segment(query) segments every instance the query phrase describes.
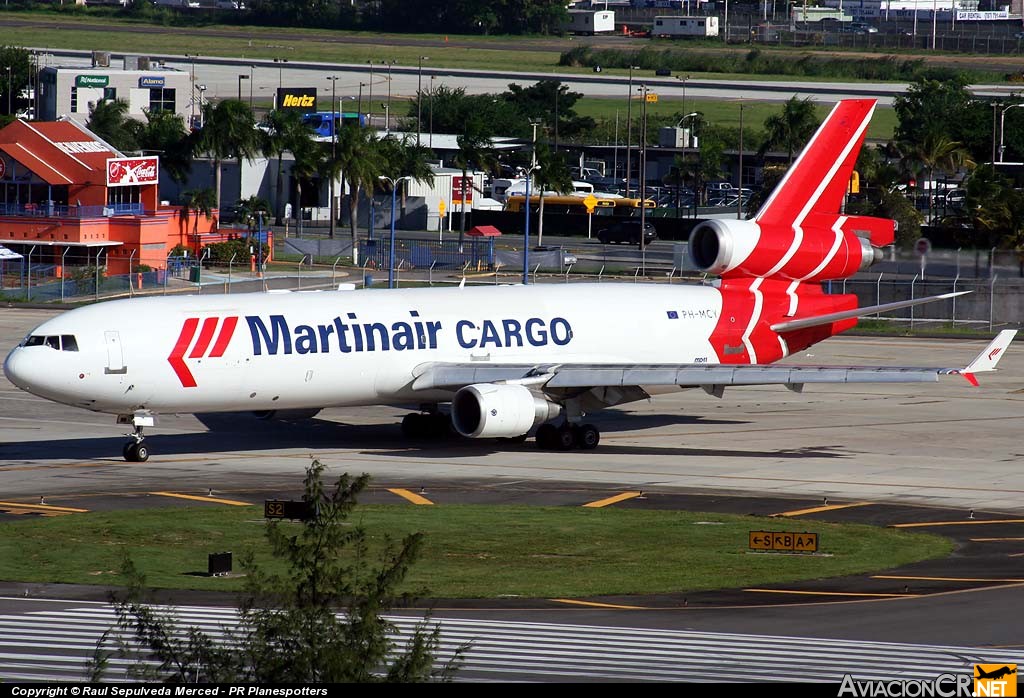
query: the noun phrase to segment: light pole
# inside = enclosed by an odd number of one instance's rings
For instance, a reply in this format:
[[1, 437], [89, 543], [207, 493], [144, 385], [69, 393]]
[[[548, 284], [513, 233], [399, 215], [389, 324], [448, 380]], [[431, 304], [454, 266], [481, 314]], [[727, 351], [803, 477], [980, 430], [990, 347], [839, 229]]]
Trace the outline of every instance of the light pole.
[[390, 61], [382, 61], [381, 63], [387, 66], [387, 84], [388, 88], [387, 105], [385, 108], [386, 114], [386, 119], [385, 130], [389, 133], [390, 127], [389, 116], [391, 104], [391, 71], [392, 67], [396, 61], [392, 60]]
[[373, 90], [373, 64], [372, 60], [368, 60], [367, 62], [369, 66], [368, 95], [368, 102], [367, 123], [368, 127], [372, 125], [372, 112]]
[[358, 89], [357, 114], [357, 123], [362, 127], [362, 93], [365, 83], [360, 82]]
[[329, 191], [330, 201], [329, 207], [330, 209], [329, 238], [334, 238], [336, 225], [335, 214], [335, 174], [333, 169], [336, 158], [337, 140], [337, 129], [340, 118], [337, 114], [336, 85], [338, 78], [337, 76], [328, 76], [327, 79], [331, 81], [332, 85], [331, 92], [332, 96], [331, 111], [332, 165], [329, 169], [330, 173]]
[[244, 74], [238, 74], [238, 85], [237, 100], [241, 102], [242, 100], [242, 94], [241, 85], [243, 80], [250, 80], [249, 76]]
[[685, 92], [686, 88], [686, 82], [690, 77], [688, 74], [683, 76], [676, 76], [676, 79], [681, 81], [682, 85], [682, 102], [680, 110], [685, 113], [686, 109], [686, 103], [685, 105], [686, 96]]
[[[678, 172], [678, 178], [676, 184], [676, 218], [680, 217], [679, 212], [681, 200], [682, 180], [682, 172]], [[698, 116], [698, 112], [693, 112], [683, 116], [676, 124], [676, 128], [680, 128], [685, 120], [691, 118]], [[690, 138], [692, 134], [692, 130], [687, 132], [687, 137], [684, 148], [690, 147]]]
[[[697, 216], [700, 197], [701, 153], [698, 142], [696, 144], [697, 156], [698, 160], [694, 178], [694, 203], [693, 207], [694, 211], [694, 217]], [[699, 112], [693, 112], [686, 115], [680, 119], [680, 124], [685, 120], [689, 118], [693, 119], [691, 127], [691, 136], [696, 129], [699, 122], [698, 118], [702, 114]], [[698, 140], [694, 135], [694, 141]]]
[[523, 261], [523, 284], [528, 286], [529, 280], [529, 256], [530, 214], [530, 182], [534, 172], [541, 169], [541, 165], [533, 164], [526, 173], [525, 200], [525, 225], [524, 232]]
[[204, 100], [204, 94], [207, 88], [206, 84], [201, 84], [198, 86], [199, 94], [199, 100], [200, 114], [199, 125], [201, 129], [204, 124], [203, 104]]
[[278, 64], [279, 68], [279, 89], [283, 89], [283, 64], [288, 62], [288, 59], [284, 58], [273, 58], [274, 62]]
[[251, 111], [253, 108], [253, 95], [254, 73], [255, 65], [250, 65], [249, 86], [249, 106]]
[[646, 212], [646, 145], [647, 117], [647, 96], [650, 89], [645, 85], [641, 85], [638, 90], [642, 96], [641, 143], [639, 180], [640, 196], [640, 218], [639, 251], [644, 252], [646, 245], [645, 234]]
[[742, 218], [742, 206], [743, 200], [742, 198], [743, 184], [743, 114], [744, 104], [741, 102], [739, 105], [739, 152], [738, 163], [739, 167], [738, 176], [738, 190], [736, 215], [738, 220]]
[[631, 119], [632, 87], [632, 82], [633, 70], [639, 69], [639, 67], [630, 65], [629, 72], [627, 115], [626, 169], [626, 191], [625, 195], [628, 199], [630, 195], [631, 161], [631, 128], [632, 124]]
[[1000, 163], [1004, 162], [1004, 154], [1005, 150], [1004, 139], [1004, 129], [1006, 112], [1014, 108], [1024, 107], [1024, 103], [1013, 104], [1006, 107], [1002, 110], [1000, 118], [1000, 129], [999, 152], [999, 161]]
[[429, 60], [429, 57], [420, 55], [418, 65], [417, 99], [417, 129], [416, 144], [418, 148], [420, 145], [420, 134], [422, 130], [421, 126], [422, 120], [422, 101], [421, 97], [422, 69], [422, 64], [424, 60]]
[[430, 78], [430, 93], [428, 110], [429, 108], [429, 134], [428, 147], [432, 149], [433, 123], [433, 102], [436, 76], [432, 75]]
[[395, 179], [385, 176], [379, 176], [378, 180], [388, 182], [392, 189], [391, 223], [390, 228], [389, 259], [389, 265], [388, 285], [389, 289], [395, 287], [394, 280], [395, 260], [396, 200], [397, 189], [400, 183], [413, 180], [412, 176], [405, 176]]
[[11, 65], [6, 65], [7, 77], [7, 114], [12, 115], [12, 78]]

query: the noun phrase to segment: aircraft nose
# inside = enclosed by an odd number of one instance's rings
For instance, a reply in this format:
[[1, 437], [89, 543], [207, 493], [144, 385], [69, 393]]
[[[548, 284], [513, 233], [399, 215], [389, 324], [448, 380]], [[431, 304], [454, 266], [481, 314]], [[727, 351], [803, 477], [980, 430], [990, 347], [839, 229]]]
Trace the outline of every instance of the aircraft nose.
[[16, 386], [24, 390], [31, 391], [31, 362], [26, 358], [22, 349], [19, 347], [11, 351], [5, 360], [3, 368], [4, 373], [8, 380]]

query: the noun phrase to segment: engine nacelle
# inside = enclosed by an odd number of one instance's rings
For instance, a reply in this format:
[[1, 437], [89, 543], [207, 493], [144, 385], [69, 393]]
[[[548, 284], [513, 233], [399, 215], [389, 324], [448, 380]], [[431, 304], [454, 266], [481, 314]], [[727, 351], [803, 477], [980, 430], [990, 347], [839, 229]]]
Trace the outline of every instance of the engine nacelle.
[[291, 421], [311, 419], [317, 416], [322, 408], [311, 408], [307, 409], [268, 410], [252, 411], [254, 417], [261, 420]]
[[515, 384], [474, 384], [462, 388], [455, 395], [452, 402], [452, 423], [458, 433], [469, 438], [515, 437], [524, 435], [533, 427], [557, 417], [561, 410], [560, 406], [536, 395], [523, 385]]
[[895, 226], [892, 221], [858, 216], [828, 216], [811, 213], [797, 231], [793, 228], [762, 227], [752, 220], [713, 219], [701, 223], [691, 232], [688, 251], [690, 259], [698, 270], [726, 278], [770, 276], [783, 279], [813, 281], [847, 278], [882, 259], [882, 253], [873, 243], [890, 244]]

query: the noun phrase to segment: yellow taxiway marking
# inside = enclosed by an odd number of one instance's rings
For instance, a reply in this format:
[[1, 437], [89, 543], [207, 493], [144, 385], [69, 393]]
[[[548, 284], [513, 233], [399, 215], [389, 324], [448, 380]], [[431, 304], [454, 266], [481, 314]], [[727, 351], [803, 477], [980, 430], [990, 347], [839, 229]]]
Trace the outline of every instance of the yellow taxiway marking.
[[36, 505], [23, 503], [7, 502], [0, 502], [0, 508], [5, 508], [9, 507], [24, 510], [40, 512], [84, 513], [90, 510], [78, 508], [62, 507], [41, 504], [43, 505]]
[[567, 599], [550, 599], [550, 601], [566, 604], [601, 608], [627, 610], [647, 610], [646, 607], [626, 605], [622, 605]]
[[858, 502], [845, 504], [827, 505], [804, 509], [784, 512], [771, 515], [777, 517], [792, 517], [823, 512], [848, 508], [867, 506], [873, 504], [873, 502]]
[[985, 520], [975, 520], [932, 522], [927, 522], [892, 524], [891, 527], [896, 528], [924, 527], [937, 526], [972, 525], [995, 524], [1019, 524], [1024, 523], [1024, 519]]
[[899, 593], [864, 593], [842, 592], [828, 592], [793, 590], [786, 590], [747, 588], [744, 592], [769, 593], [803, 595], [832, 596], [855, 597], [914, 597], [919, 594]]
[[627, 491], [615, 496], [587, 503], [581, 506], [592, 508], [602, 508], [619, 502], [638, 497], [642, 495], [642, 491]]
[[971, 538], [970, 541], [973, 542], [1017, 542], [1024, 541], [1024, 537], [994, 537], [992, 538]]
[[389, 488], [388, 491], [398, 496], [403, 498], [412, 503], [418, 505], [433, 505], [434, 503], [428, 499], [407, 489], [395, 488]]
[[962, 582], [997, 583], [1023, 583], [1024, 579], [1006, 578], [967, 578], [945, 577], [915, 576], [879, 575], [875, 575], [870, 578], [879, 579], [908, 580], [917, 581], [939, 581]]
[[161, 491], [159, 492], [149, 492], [148, 494], [167, 497], [221, 504], [236, 506], [252, 506], [252, 503], [204, 496], [198, 496]]

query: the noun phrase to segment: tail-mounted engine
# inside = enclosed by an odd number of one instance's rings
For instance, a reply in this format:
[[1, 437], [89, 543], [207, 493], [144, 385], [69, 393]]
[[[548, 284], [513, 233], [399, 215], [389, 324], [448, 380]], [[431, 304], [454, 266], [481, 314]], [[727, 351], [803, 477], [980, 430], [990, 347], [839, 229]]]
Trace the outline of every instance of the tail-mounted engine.
[[699, 270], [725, 278], [762, 277], [804, 281], [822, 281], [849, 277], [882, 259], [881, 247], [892, 243], [896, 224], [891, 220], [860, 216], [829, 215], [812, 213], [801, 224], [788, 227], [761, 225], [753, 220], [708, 220], [697, 226], [689, 237], [689, 258]]

